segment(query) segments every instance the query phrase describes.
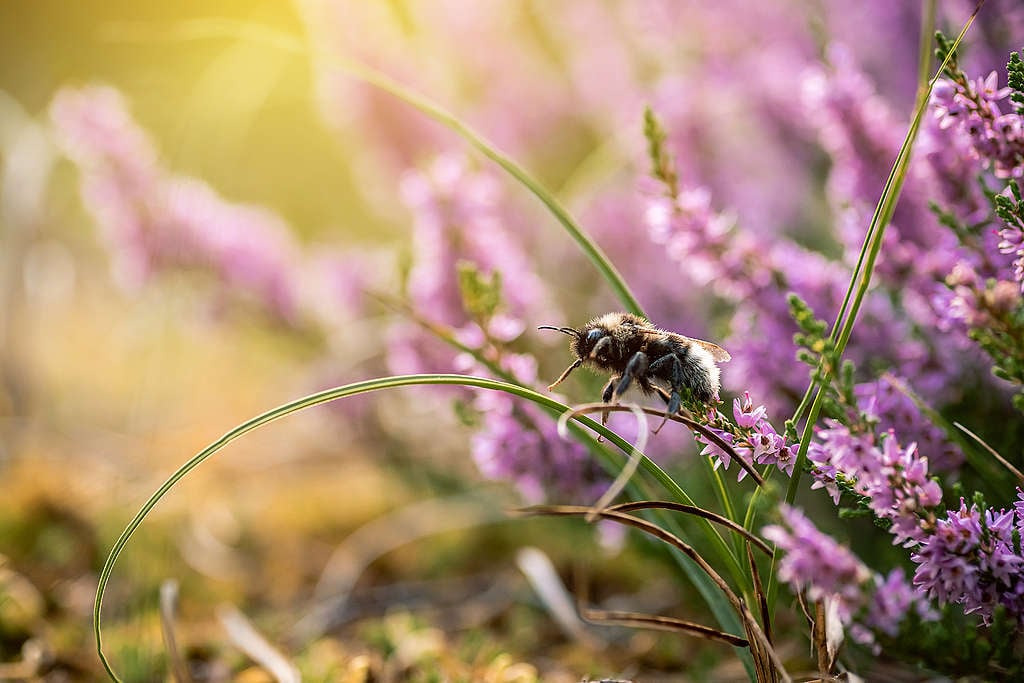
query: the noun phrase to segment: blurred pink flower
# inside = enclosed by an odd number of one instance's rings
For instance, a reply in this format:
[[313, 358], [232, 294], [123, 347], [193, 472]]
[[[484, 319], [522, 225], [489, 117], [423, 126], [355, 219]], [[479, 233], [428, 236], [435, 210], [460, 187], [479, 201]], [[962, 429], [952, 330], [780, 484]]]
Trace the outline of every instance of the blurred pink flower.
[[59, 91], [51, 104], [50, 112], [60, 144], [82, 172], [82, 198], [100, 226], [114, 259], [115, 277], [124, 287], [137, 287], [159, 273], [171, 269], [198, 270], [215, 276], [224, 292], [250, 298], [273, 315], [292, 321], [298, 309], [293, 272], [298, 252], [289, 228], [277, 214], [258, 206], [228, 202], [201, 180], [171, 175], [159, 165], [153, 143], [131, 117], [126, 102], [116, 90], [102, 85]]

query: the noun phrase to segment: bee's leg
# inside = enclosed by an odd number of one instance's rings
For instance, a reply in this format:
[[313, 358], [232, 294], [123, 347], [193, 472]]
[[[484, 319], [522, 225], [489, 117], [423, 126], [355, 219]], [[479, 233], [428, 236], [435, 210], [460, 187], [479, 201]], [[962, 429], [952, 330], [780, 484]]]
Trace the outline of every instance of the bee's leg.
[[614, 394], [614, 389], [617, 383], [622, 379], [621, 376], [612, 376], [603, 389], [602, 400], [605, 403], [609, 403], [613, 400]]
[[[671, 396], [668, 391], [660, 387], [652, 385], [652, 391], [658, 394], [667, 405], [671, 403]], [[652, 434], [658, 434], [667, 422], [672, 413], [666, 411], [662, 421], [656, 428], [652, 430]]]
[[[602, 394], [602, 403], [609, 403], [612, 401], [614, 388], [621, 378], [618, 376], [612, 376], [604, 388]], [[601, 422], [602, 426], [606, 426], [609, 414], [609, 411], [605, 410], [601, 412]], [[603, 437], [599, 434], [597, 438], [598, 442], [603, 441]]]
[[663, 420], [653, 433], [657, 434], [667, 422], [670, 416], [677, 414], [681, 406], [681, 391], [684, 385], [684, 376], [682, 362], [676, 354], [671, 354], [662, 357], [652, 364], [650, 369], [653, 373], [658, 367], [666, 364], [670, 365], [670, 373], [669, 382], [671, 392], [659, 392], [667, 404], [665, 416]]
[[637, 351], [629, 360], [618, 384], [613, 393], [612, 400], [616, 399], [627, 391], [634, 378], [639, 377], [645, 377], [648, 370], [649, 360], [647, 354], [641, 351]]

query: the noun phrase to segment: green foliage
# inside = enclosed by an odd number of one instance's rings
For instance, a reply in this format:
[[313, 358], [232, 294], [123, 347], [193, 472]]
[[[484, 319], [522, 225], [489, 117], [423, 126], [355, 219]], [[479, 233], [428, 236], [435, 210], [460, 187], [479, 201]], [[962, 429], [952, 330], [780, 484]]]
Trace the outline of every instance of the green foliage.
[[[970, 329], [969, 335], [993, 361], [992, 372], [995, 376], [1019, 386], [1024, 386], [1024, 306], [1020, 305], [1015, 283], [999, 282], [989, 279], [984, 285], [984, 289], [979, 294], [979, 305], [985, 316], [984, 324]], [[1020, 410], [1024, 405], [1024, 396], [1019, 394], [1013, 398], [1015, 406]]]
[[1024, 229], [1024, 199], [1022, 199], [1020, 188], [1016, 182], [1011, 181], [1007, 183], [1005, 191], [1009, 192], [1009, 197], [1005, 194], [995, 194], [991, 196], [994, 212], [1001, 220], [1009, 226], [1013, 226]]
[[651, 163], [651, 175], [663, 183], [669, 196], [676, 197], [679, 193], [679, 183], [674, 161], [665, 144], [668, 135], [651, 108], [647, 106], [644, 111], [644, 123], [643, 132], [648, 144], [648, 156]]
[[816, 317], [808, 304], [795, 293], [790, 293], [787, 299], [791, 316], [796, 323], [800, 331], [794, 335], [794, 343], [798, 346], [797, 359], [811, 366], [810, 374], [812, 383], [820, 385], [824, 394], [822, 408], [826, 415], [834, 417], [842, 417], [849, 411], [845, 408], [856, 404], [853, 394], [855, 365], [850, 360], [843, 360], [835, 342], [829, 335], [829, 326], [827, 322]]
[[1008, 85], [1013, 91], [1010, 95], [1010, 99], [1018, 112], [1024, 112], [1024, 62], [1017, 52], [1012, 52], [1007, 65]]
[[453, 401], [453, 410], [460, 423], [469, 428], [478, 428], [481, 423], [481, 416], [479, 411], [468, 401], [461, 399], [457, 399]]
[[940, 64], [946, 61], [946, 65], [942, 73], [953, 80], [958, 82], [965, 77], [959, 67], [958, 60], [959, 55], [957, 51], [954, 47], [955, 41], [944, 35], [940, 30], [935, 33], [935, 39], [937, 46], [935, 52], [935, 57]]
[[502, 304], [502, 279], [499, 271], [494, 271], [488, 276], [481, 271], [476, 264], [468, 261], [459, 261], [457, 265], [457, 278], [464, 308], [471, 318], [478, 323], [485, 322], [491, 318], [498, 310]]
[[939, 621], [923, 622], [915, 613], [909, 613], [898, 635], [891, 639], [882, 639], [881, 644], [884, 650], [904, 653], [920, 662], [925, 667], [955, 677], [965, 676], [973, 680], [1000, 681], [1018, 681], [1024, 679], [1024, 659], [1021, 655], [1020, 635], [1013, 618], [1007, 616], [1004, 607], [997, 608], [990, 626], [978, 626], [976, 622], [963, 614], [962, 608], [957, 605], [948, 605], [941, 610]]

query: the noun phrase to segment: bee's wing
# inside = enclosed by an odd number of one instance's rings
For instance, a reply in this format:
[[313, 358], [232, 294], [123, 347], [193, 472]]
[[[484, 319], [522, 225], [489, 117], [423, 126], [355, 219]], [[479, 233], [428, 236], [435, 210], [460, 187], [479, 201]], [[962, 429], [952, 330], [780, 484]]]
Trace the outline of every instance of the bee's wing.
[[682, 335], [673, 335], [702, 348], [709, 352], [713, 359], [718, 362], [727, 362], [731, 360], [731, 354], [721, 347], [713, 343], [702, 340], [686, 337]]
[[638, 328], [644, 332], [654, 333], [664, 335], [676, 340], [684, 344], [692, 344], [700, 347], [707, 351], [716, 362], [726, 362], [731, 360], [731, 356], [726, 350], [719, 346], [710, 342], [694, 338], [687, 337], [678, 333], [670, 332], [651, 327]]

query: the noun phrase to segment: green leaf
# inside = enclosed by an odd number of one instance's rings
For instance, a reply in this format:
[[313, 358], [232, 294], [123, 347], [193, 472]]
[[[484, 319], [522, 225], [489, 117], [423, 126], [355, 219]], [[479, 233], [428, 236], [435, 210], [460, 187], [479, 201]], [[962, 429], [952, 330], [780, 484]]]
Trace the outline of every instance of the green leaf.
[[480, 322], [488, 320], [495, 314], [502, 303], [502, 279], [499, 271], [493, 271], [489, 277], [485, 276], [474, 263], [467, 261], [458, 261], [457, 266], [457, 277], [464, 308], [473, 320]]

